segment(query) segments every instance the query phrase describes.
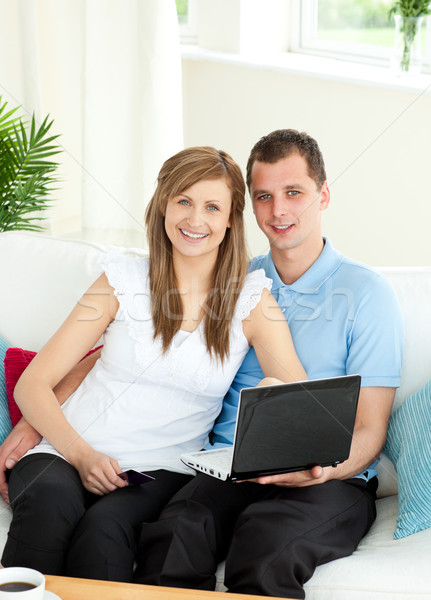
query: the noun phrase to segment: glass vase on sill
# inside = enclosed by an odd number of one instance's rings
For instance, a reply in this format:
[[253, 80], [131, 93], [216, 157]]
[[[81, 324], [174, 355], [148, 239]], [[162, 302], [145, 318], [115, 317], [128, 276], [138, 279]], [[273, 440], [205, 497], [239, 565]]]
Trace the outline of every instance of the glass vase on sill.
[[423, 20], [423, 16], [415, 17], [407, 17], [398, 14], [394, 15], [395, 21], [395, 40], [391, 60], [391, 68], [399, 76], [404, 74], [417, 75], [421, 72], [422, 60], [421, 37], [421, 31]]

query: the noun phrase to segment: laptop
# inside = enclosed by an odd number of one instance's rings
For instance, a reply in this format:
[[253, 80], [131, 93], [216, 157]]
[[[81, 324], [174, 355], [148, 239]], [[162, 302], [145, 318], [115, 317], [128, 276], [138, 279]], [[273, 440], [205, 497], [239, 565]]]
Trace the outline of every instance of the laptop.
[[237, 419], [233, 447], [184, 453], [179, 457], [187, 466], [217, 478], [232, 481], [310, 469], [314, 466], [335, 466], [346, 460], [349, 456], [360, 388], [361, 377], [357, 374], [337, 377], [242, 389], [240, 393]]

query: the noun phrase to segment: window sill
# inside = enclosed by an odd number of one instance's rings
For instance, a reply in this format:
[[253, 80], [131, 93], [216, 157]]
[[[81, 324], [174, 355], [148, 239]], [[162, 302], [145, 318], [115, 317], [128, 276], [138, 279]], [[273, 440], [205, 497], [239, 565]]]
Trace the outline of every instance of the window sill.
[[426, 94], [431, 94], [431, 78], [430, 74], [396, 76], [389, 68], [303, 54], [287, 53], [262, 57], [240, 54], [233, 54], [206, 50], [197, 46], [183, 45], [181, 49], [183, 59], [216, 62], [237, 66], [278, 71], [303, 76], [383, 88], [394, 90]]

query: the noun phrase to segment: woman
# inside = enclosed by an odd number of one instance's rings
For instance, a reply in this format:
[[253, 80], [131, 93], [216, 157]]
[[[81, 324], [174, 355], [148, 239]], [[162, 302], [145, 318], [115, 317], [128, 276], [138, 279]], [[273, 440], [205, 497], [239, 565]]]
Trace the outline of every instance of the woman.
[[[190, 478], [190, 470], [178, 459], [181, 452], [201, 449], [206, 443], [225, 393], [250, 345], [254, 346], [265, 375], [287, 381], [305, 378], [305, 373], [295, 353], [287, 324], [269, 290], [271, 283], [260, 270], [247, 275], [243, 219], [245, 185], [239, 167], [228, 154], [208, 147], [188, 148], [166, 161], [159, 174], [157, 188], [145, 214], [150, 258], [132, 258], [113, 250], [100, 262], [103, 271], [56, 333], [27, 368], [16, 387], [15, 397], [26, 419], [45, 438], [13, 468], [8, 486], [14, 515], [2, 559], [3, 566], [21, 565], [36, 568], [44, 573], [125, 581], [131, 581], [135, 555], [136, 528], [140, 522], [154, 520], [170, 497]], [[74, 394], [60, 407], [52, 390], [104, 333], [102, 356]], [[144, 485], [129, 486], [118, 474], [130, 468], [149, 473], [156, 479]]]

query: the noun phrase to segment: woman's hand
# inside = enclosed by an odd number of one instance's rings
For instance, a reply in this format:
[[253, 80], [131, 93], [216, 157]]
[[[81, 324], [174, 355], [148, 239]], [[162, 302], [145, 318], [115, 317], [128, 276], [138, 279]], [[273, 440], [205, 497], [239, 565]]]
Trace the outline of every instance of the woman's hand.
[[102, 453], [96, 451], [92, 449], [74, 462], [73, 466], [78, 470], [83, 486], [90, 492], [97, 495], [104, 495], [117, 489], [125, 486], [128, 484], [116, 474], [121, 473], [121, 468], [116, 460]]

